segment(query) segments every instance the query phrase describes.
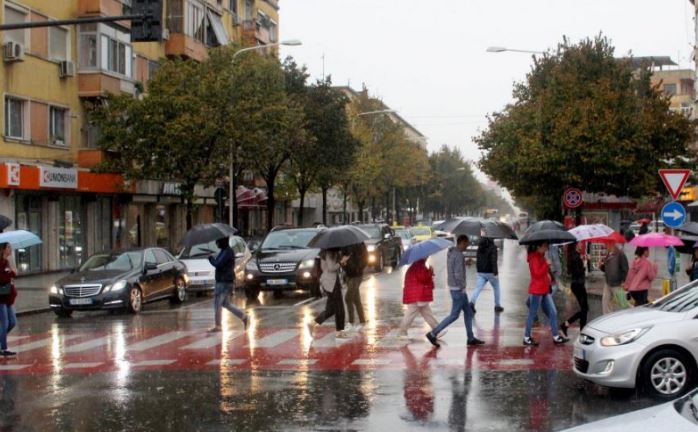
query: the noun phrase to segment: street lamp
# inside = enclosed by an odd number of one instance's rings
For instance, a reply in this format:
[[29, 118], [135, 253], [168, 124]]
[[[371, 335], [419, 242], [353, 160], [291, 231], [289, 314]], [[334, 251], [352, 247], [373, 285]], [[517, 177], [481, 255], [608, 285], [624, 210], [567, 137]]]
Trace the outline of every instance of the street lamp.
[[[231, 141], [230, 155], [229, 178], [229, 189], [228, 193], [229, 205], [229, 225], [234, 226], [234, 208], [233, 204], [235, 199], [233, 194], [237, 191], [234, 190], [235, 160], [235, 154], [232, 143]], [[237, 57], [242, 54], [248, 52], [261, 50], [277, 46], [299, 46], [303, 44], [299, 39], [291, 39], [269, 44], [243, 48], [234, 53], [231, 60], [231, 65], [233, 65]]]
[[533, 54], [539, 54], [541, 55], [545, 53], [542, 51], [526, 50], [516, 49], [512, 49], [503, 47], [495, 46], [491, 46], [486, 49], [487, 52], [492, 53], [511, 52], [515, 52]]

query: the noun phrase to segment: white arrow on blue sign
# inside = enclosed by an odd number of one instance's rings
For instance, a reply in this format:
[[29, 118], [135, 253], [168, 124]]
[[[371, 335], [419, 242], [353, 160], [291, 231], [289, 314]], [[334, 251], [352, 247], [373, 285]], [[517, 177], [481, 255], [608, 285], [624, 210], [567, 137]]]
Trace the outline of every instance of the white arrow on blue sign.
[[666, 204], [662, 209], [661, 213], [665, 226], [672, 228], [677, 228], [684, 224], [686, 217], [686, 211], [682, 204], [676, 201], [671, 202]]

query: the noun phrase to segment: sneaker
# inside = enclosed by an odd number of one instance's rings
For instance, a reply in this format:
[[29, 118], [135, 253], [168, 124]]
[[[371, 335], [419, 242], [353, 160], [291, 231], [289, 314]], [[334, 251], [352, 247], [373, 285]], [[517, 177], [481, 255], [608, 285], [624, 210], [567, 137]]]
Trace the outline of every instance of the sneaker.
[[247, 315], [245, 315], [242, 321], [243, 321], [244, 328], [245, 332], [248, 328], [249, 324], [249, 316]]
[[560, 331], [566, 338], [568, 335], [568, 326], [563, 323], [564, 324], [560, 325]]
[[467, 345], [472, 346], [480, 345], [484, 345], [485, 343], [484, 341], [480, 340], [477, 338], [473, 338], [467, 341]]
[[470, 302], [469, 305], [473, 314], [477, 313], [476, 312], [476, 311], [474, 303]]
[[363, 328], [363, 325], [361, 324], [357, 324], [352, 326], [352, 330], [356, 332], [360, 332]]
[[553, 337], [553, 340], [554, 344], [558, 345], [563, 344], [569, 341], [570, 340], [566, 337], [558, 335], [558, 336]]
[[355, 328], [352, 323], [346, 323], [343, 331], [350, 332], [355, 330]]
[[7, 350], [3, 350], [5, 351], [0, 352], [0, 355], [7, 357], [14, 356], [18, 353]]
[[496, 313], [500, 313], [504, 311], [504, 308], [500, 306], [495, 306], [494, 310]]
[[539, 344], [531, 337], [525, 337], [523, 340], [523, 345], [528, 346], [538, 346]]
[[426, 337], [432, 345], [438, 348], [440, 345], [438, 342], [436, 337], [430, 332], [426, 334]]
[[214, 333], [221, 332], [221, 327], [217, 326], [213, 326], [206, 331], [209, 333]]
[[348, 339], [350, 336], [343, 330], [341, 331], [336, 332], [335, 337], [337, 339]]

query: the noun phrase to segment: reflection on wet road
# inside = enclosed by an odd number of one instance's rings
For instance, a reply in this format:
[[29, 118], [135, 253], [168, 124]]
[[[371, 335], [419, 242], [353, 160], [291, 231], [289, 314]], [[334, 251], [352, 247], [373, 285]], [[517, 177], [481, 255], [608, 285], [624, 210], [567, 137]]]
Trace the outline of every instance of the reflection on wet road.
[[[402, 315], [401, 271], [366, 277], [361, 291], [369, 323], [346, 340], [336, 339], [331, 321], [310, 335], [305, 326], [324, 304], [301, 297], [248, 304], [252, 325], [244, 332], [239, 321], [225, 312], [222, 334], [206, 334], [213, 318], [210, 298], [177, 307], [155, 305], [139, 316], [95, 314], [76, 315], [74, 319], [56, 319], [46, 314], [21, 318], [18, 330], [10, 339], [11, 346], [19, 353], [15, 360], [0, 361], [1, 409], [0, 425], [37, 430], [215, 430], [224, 426], [238, 430], [297, 430], [322, 429], [383, 430], [389, 426], [401, 430], [419, 429], [484, 430], [555, 430], [649, 405], [653, 402], [630, 394], [618, 394], [580, 381], [571, 373], [571, 346], [554, 347], [544, 324], [535, 330], [542, 346], [530, 349], [522, 346], [527, 275], [523, 250], [507, 242], [501, 267], [505, 313], [494, 314], [492, 292], [485, 289], [479, 301], [475, 324], [476, 333], [488, 344], [477, 348], [465, 347], [465, 330], [460, 319], [449, 328], [440, 350], [433, 349], [424, 338], [427, 328], [420, 318], [409, 332], [409, 340], [398, 339], [396, 329]], [[437, 280], [433, 312], [440, 319], [450, 310], [450, 297], [445, 286], [445, 261], [443, 253], [433, 259]], [[474, 268], [467, 277], [473, 288]], [[245, 299], [235, 297], [242, 306]]]

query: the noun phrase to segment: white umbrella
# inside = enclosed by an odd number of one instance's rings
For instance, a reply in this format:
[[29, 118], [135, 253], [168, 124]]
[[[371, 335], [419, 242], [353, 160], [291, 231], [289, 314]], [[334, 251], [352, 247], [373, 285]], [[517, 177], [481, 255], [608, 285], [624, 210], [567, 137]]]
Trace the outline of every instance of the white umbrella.
[[571, 229], [569, 231], [578, 241], [582, 241], [606, 237], [613, 233], [615, 231], [613, 229], [603, 224], [591, 224], [589, 225], [581, 225]]

